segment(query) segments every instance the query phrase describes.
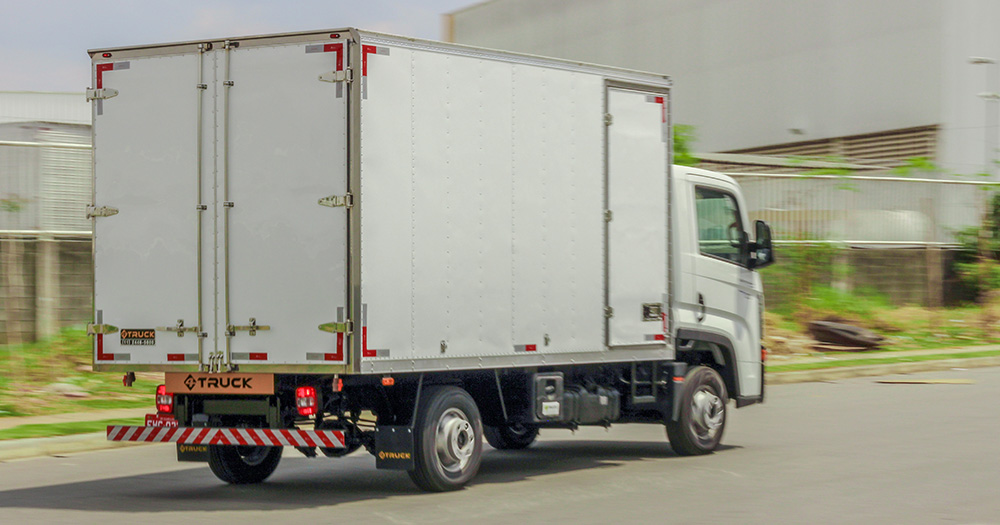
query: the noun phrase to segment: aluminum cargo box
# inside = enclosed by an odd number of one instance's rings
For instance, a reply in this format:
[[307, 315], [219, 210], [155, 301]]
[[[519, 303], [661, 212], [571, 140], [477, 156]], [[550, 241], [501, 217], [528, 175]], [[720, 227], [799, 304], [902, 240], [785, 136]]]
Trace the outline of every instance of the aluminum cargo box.
[[95, 173], [95, 365], [98, 370], [227, 370], [283, 372], [370, 373], [671, 358], [668, 192], [670, 177], [669, 78], [658, 75], [344, 29], [92, 51]]

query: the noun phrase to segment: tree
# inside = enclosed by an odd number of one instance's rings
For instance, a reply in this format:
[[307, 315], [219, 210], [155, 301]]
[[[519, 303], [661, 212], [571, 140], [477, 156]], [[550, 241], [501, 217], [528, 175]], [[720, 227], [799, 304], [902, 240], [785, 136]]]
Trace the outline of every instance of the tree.
[[678, 165], [690, 166], [694, 167], [698, 165], [700, 161], [692, 152], [691, 147], [696, 138], [693, 125], [677, 124], [673, 126], [674, 163]]

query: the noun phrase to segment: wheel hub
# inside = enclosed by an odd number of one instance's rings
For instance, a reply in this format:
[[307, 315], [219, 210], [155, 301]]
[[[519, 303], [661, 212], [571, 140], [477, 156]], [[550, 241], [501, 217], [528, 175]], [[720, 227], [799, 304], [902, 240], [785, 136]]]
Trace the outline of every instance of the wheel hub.
[[451, 408], [442, 415], [438, 424], [435, 439], [436, 451], [442, 467], [448, 472], [461, 472], [469, 462], [474, 450], [475, 438], [474, 430], [466, 414], [457, 408]]
[[692, 424], [697, 435], [702, 438], [714, 438], [719, 429], [723, 425], [725, 407], [720, 398], [711, 391], [703, 388], [697, 391], [692, 398]]

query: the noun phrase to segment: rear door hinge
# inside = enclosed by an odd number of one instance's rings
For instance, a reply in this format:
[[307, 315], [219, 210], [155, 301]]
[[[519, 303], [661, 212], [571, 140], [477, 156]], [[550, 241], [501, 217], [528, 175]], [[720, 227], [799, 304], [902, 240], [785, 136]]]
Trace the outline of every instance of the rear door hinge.
[[614, 313], [613, 308], [609, 306], [608, 305], [605, 309], [604, 314], [605, 314], [605, 318], [609, 319], [613, 317]]
[[117, 214], [120, 212], [117, 208], [106, 206], [97, 207], [93, 206], [88, 206], [87, 209], [86, 218], [88, 219], [96, 217], [109, 217]]
[[613, 214], [612, 210], [605, 210], [604, 215], [604, 220], [607, 222], [611, 222], [613, 219]]
[[604, 123], [607, 127], [608, 126], [612, 125], [613, 121], [613, 115], [607, 112], [604, 116]]
[[93, 100], [101, 100], [113, 98], [119, 94], [118, 90], [112, 88], [88, 89], [86, 91], [86, 100], [89, 102]]
[[325, 323], [318, 326], [319, 330], [326, 332], [334, 333], [338, 333], [351, 334], [353, 325], [352, 321], [348, 320], [348, 321], [341, 323]]
[[353, 196], [350, 192], [344, 195], [333, 195], [319, 199], [318, 204], [322, 206], [333, 207], [344, 207], [351, 208], [353, 205]]
[[318, 80], [333, 83], [344, 82], [349, 83], [353, 81], [353, 69], [348, 68], [343, 70], [327, 72], [319, 75]]
[[118, 332], [119, 328], [112, 325], [106, 324], [99, 324], [91, 323], [87, 325], [87, 335], [99, 335], [110, 334]]

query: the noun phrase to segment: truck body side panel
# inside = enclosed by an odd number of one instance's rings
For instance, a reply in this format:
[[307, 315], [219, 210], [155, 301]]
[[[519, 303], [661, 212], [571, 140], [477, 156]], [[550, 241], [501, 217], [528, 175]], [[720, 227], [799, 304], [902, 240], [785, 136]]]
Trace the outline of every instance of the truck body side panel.
[[[496, 358], [516, 363], [546, 355], [593, 354], [598, 361], [605, 350], [603, 281], [604, 169], [604, 76], [380, 43], [367, 59], [366, 96], [362, 103], [362, 289], [367, 312], [364, 359], [398, 367], [413, 359], [449, 362], [457, 358]], [[660, 302], [665, 291], [664, 226], [665, 151], [659, 105], [648, 105], [658, 148], [650, 164], [644, 157], [634, 161], [652, 171], [660, 201], [656, 216], [658, 261], [651, 301]], [[645, 343], [663, 351], [667, 346], [663, 340]]]

